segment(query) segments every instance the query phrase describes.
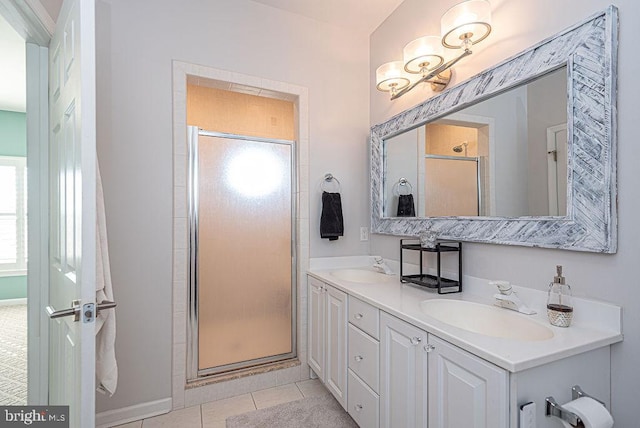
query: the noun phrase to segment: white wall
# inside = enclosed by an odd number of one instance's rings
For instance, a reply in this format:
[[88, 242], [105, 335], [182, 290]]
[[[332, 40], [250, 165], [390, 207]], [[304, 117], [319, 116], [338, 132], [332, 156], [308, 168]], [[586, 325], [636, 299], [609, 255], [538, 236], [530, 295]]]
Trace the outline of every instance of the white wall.
[[[527, 186], [528, 176], [527, 172], [528, 154], [526, 142], [527, 134], [527, 92], [526, 87], [519, 87], [503, 93], [498, 97], [488, 99], [476, 105], [470, 106], [459, 112], [463, 114], [474, 115], [492, 119], [493, 123], [494, 146], [489, 155], [493, 157], [491, 164], [495, 170], [490, 172], [496, 176], [495, 188], [490, 190], [495, 194], [495, 213], [499, 216], [515, 216], [528, 215], [528, 190]], [[507, 178], [500, 181], [500, 177]]]
[[394, 192], [394, 187], [399, 194], [407, 194], [408, 190], [404, 187], [396, 186], [401, 178], [406, 178], [411, 186], [411, 192], [414, 196], [415, 212], [419, 210], [417, 193], [421, 183], [418, 177], [418, 164], [423, 161], [420, 155], [424, 150], [424, 138], [419, 139], [419, 135], [425, 135], [417, 128], [397, 136], [385, 142], [384, 146], [385, 154], [385, 168], [384, 175], [386, 178], [384, 185], [384, 215], [390, 217], [396, 217], [399, 197]]
[[[640, 383], [640, 371], [637, 367], [640, 354], [640, 287], [637, 270], [639, 252], [640, 232], [637, 216], [640, 211], [640, 188], [637, 184], [638, 179], [637, 166], [640, 162], [640, 146], [637, 142], [636, 122], [640, 112], [637, 96], [640, 91], [640, 82], [635, 78], [640, 65], [635, 49], [637, 20], [640, 15], [640, 3], [635, 0], [617, 0], [620, 13], [620, 30], [618, 88], [618, 252], [614, 255], [606, 255], [510, 246], [466, 244], [463, 272], [477, 277], [506, 279], [523, 286], [544, 290], [552, 279], [556, 264], [562, 264], [568, 280], [576, 295], [612, 302], [623, 306], [623, 329], [625, 341], [612, 347], [612, 407], [617, 427], [637, 427], [637, 390]], [[559, 2], [554, 0], [492, 0], [493, 18], [493, 33], [486, 42], [473, 48], [475, 53], [455, 69], [455, 84], [582, 20], [608, 6], [610, 0], [567, 0]], [[391, 103], [387, 95], [376, 91], [373, 84], [375, 68], [384, 62], [398, 58], [405, 43], [428, 32], [439, 34], [439, 16], [458, 0], [405, 0], [371, 37], [371, 64], [370, 68], [371, 124], [379, 123], [433, 95], [427, 90], [417, 90]], [[373, 235], [371, 245], [372, 253], [398, 259], [397, 238]]]
[[[368, 176], [366, 139], [368, 134], [368, 35], [351, 32], [246, 0], [165, 0], [152, 2], [140, 0], [97, 0], [98, 149], [104, 186], [115, 297], [118, 301], [118, 334], [116, 345], [120, 374], [119, 388], [113, 397], [98, 396], [97, 412], [121, 408], [171, 396], [172, 187], [172, 63], [174, 59], [302, 86], [309, 88], [310, 134], [310, 201], [300, 200], [301, 204], [309, 203], [311, 236], [300, 239], [310, 242], [310, 256], [368, 254], [368, 242], [359, 242], [359, 226], [368, 224]], [[345, 236], [334, 242], [319, 239], [320, 182], [325, 172], [332, 172], [342, 183]]]

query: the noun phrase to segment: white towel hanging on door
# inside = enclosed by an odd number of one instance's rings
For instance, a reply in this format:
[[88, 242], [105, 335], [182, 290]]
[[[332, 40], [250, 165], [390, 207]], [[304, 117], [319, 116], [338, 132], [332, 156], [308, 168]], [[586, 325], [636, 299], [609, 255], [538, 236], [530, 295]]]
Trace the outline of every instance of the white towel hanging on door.
[[[115, 353], [116, 322], [115, 317], [115, 309], [101, 310], [96, 317], [96, 378], [98, 391], [112, 395], [116, 391], [118, 376], [118, 371]], [[96, 225], [96, 237], [97, 241], [96, 256], [96, 304], [105, 300], [114, 301], [111, 278], [107, 236], [106, 221], [102, 183], [98, 164], [96, 160], [96, 180], [97, 184], [96, 193], [97, 206]]]

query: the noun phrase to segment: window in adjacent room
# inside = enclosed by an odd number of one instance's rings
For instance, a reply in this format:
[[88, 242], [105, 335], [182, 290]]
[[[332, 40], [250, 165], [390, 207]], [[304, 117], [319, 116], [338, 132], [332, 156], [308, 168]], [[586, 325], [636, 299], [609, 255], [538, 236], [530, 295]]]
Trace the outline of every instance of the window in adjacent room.
[[0, 276], [25, 275], [27, 267], [27, 200], [26, 157], [16, 157], [0, 156]]

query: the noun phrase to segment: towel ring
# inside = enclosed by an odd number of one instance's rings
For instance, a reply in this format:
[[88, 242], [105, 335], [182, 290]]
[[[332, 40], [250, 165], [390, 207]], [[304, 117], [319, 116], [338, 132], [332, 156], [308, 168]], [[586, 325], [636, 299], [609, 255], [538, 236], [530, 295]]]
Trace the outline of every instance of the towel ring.
[[338, 179], [331, 174], [332, 173], [329, 173], [325, 174], [324, 179], [321, 184], [321, 190], [327, 192], [333, 192], [328, 188], [331, 183], [335, 183], [337, 186], [337, 190], [333, 190], [334, 193], [335, 192], [340, 192], [341, 190], [341, 185]]
[[[412, 186], [410, 182], [405, 178], [400, 178], [397, 183], [394, 184], [392, 191], [395, 196], [406, 195], [412, 194]], [[401, 193], [402, 190], [406, 191], [406, 193]]]

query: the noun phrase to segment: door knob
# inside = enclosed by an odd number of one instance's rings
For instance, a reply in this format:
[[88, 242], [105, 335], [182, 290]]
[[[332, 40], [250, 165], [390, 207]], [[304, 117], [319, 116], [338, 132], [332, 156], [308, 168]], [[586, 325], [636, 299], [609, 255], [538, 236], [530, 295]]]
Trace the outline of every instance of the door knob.
[[46, 309], [49, 318], [54, 319], [69, 316], [74, 316], [74, 322], [80, 321], [80, 315], [84, 312], [83, 322], [91, 322], [95, 317], [95, 313], [105, 310], [114, 308], [118, 305], [115, 302], [106, 300], [101, 302], [94, 306], [92, 303], [83, 305], [81, 306], [79, 300], [73, 300], [71, 304], [71, 308], [61, 310], [57, 310], [52, 306], [47, 306]]
[[78, 300], [73, 300], [71, 304], [71, 308], [60, 310], [55, 310], [55, 308], [51, 306], [46, 306], [46, 311], [50, 319], [54, 319], [69, 316], [73, 316], [75, 322], [79, 321], [80, 317], [81, 310], [80, 301]]

